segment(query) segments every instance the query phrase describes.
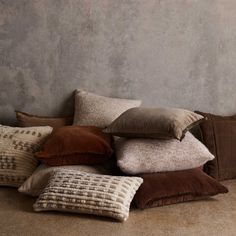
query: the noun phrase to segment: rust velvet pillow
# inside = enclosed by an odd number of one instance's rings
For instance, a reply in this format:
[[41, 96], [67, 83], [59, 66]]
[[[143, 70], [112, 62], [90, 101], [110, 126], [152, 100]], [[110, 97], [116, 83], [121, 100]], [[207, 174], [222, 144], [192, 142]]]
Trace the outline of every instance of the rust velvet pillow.
[[50, 117], [38, 116], [25, 113], [26, 112], [15, 111], [18, 124], [18, 126], [23, 127], [42, 126], [50, 126], [54, 128], [58, 128], [63, 126], [72, 125], [73, 121], [73, 117], [70, 116], [66, 117]]
[[45, 164], [52, 166], [65, 165], [75, 165], [79, 164], [90, 165], [100, 164], [110, 158], [113, 152], [111, 147], [112, 141], [112, 136], [107, 134], [103, 133], [100, 128], [88, 126], [65, 126], [60, 128], [53, 132], [45, 144], [40, 152], [35, 153], [35, 157]]
[[205, 198], [221, 193], [227, 193], [228, 189], [219, 183], [214, 179], [206, 174], [198, 168], [194, 169], [181, 171], [165, 172], [145, 174], [140, 175], [144, 182], [139, 189], [136, 194], [134, 200], [138, 208], [145, 209], [143, 208], [148, 208], [173, 204], [183, 202], [195, 200], [199, 200]]
[[207, 118], [205, 121], [200, 124], [201, 129], [202, 133], [203, 142], [208, 148], [211, 153], [215, 156], [214, 160], [208, 162], [204, 167], [205, 172], [215, 178], [219, 180], [223, 180], [236, 178], [236, 115], [232, 116], [221, 116], [200, 112], [196, 112]]

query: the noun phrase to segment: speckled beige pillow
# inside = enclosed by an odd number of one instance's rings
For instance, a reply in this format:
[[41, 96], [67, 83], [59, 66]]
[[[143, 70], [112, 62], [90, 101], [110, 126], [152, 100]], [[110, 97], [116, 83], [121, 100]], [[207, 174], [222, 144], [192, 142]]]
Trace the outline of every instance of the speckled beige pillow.
[[174, 139], [163, 140], [157, 139], [129, 139], [121, 138], [115, 141], [115, 147], [117, 159], [117, 163], [121, 170], [125, 173], [130, 174], [149, 173], [156, 172], [173, 171], [190, 169], [202, 166], [204, 164], [208, 161], [214, 159], [214, 157], [202, 143], [198, 140], [189, 132], [187, 132], [185, 138], [181, 141]]
[[10, 186], [14, 187], [18, 187], [32, 174], [36, 167], [38, 162], [34, 157], [34, 153], [40, 149], [41, 145], [52, 131], [52, 128], [48, 126], [40, 127], [33, 127], [23, 128], [4, 126], [0, 126], [0, 185]]
[[93, 174], [77, 171], [61, 169], [54, 172], [51, 177], [47, 186], [37, 200], [33, 207], [35, 211], [49, 211], [47, 210], [64, 211], [82, 213], [105, 216], [114, 218], [120, 221], [128, 220], [130, 204], [137, 190], [143, 181], [141, 177], [125, 177]]
[[139, 100], [122, 99], [118, 98], [112, 98], [94, 94], [92, 93], [81, 90], [75, 90], [75, 107], [74, 120], [73, 125], [92, 126], [96, 126], [101, 128], [105, 128], [107, 126], [120, 115], [125, 111], [133, 107], [137, 107], [141, 105], [141, 101]]

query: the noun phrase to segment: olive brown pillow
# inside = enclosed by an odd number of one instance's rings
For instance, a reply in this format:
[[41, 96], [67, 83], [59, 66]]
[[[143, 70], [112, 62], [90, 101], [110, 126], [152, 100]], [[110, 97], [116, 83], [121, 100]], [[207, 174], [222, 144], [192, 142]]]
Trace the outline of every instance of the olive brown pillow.
[[72, 125], [73, 121], [73, 117], [72, 116], [64, 117], [52, 117], [40, 116], [34, 115], [19, 111], [15, 111], [17, 120], [18, 126], [23, 127], [42, 126], [50, 126], [54, 128], [58, 128], [63, 126]]
[[189, 170], [179, 171], [157, 173], [145, 174], [140, 175], [144, 182], [139, 189], [136, 194], [134, 200], [138, 208], [144, 209], [145, 208], [155, 207], [173, 204], [183, 202], [203, 199], [222, 193], [227, 193], [228, 191], [226, 187], [219, 183], [214, 179], [206, 174], [198, 168]]
[[88, 126], [65, 126], [60, 128], [53, 132], [47, 141], [44, 145], [41, 151], [36, 153], [35, 157], [45, 164], [52, 166], [65, 165], [75, 165], [79, 164], [90, 165], [100, 164], [104, 162], [111, 157], [113, 151], [111, 146], [112, 144], [112, 136], [108, 134], [103, 133], [101, 129], [96, 127]]
[[179, 140], [182, 140], [186, 132], [194, 126], [203, 120], [204, 117], [191, 111], [183, 109], [173, 108], [152, 108], [136, 107], [128, 110], [122, 114], [103, 131], [111, 134], [122, 137], [137, 138], [162, 138], [166, 139], [175, 138]]
[[207, 118], [200, 125], [204, 144], [208, 147], [209, 151], [215, 156], [214, 160], [210, 161], [205, 165], [204, 170], [210, 175], [215, 178], [219, 180], [223, 180], [236, 178], [236, 115], [232, 116], [222, 116], [214, 115], [209, 113], [197, 112]]

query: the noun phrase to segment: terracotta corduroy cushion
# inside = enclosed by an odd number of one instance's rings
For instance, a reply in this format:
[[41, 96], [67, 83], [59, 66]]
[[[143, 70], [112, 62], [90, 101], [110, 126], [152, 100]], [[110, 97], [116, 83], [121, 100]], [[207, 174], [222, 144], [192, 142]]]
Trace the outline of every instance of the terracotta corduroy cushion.
[[204, 170], [210, 175], [215, 178], [219, 180], [224, 180], [229, 179], [236, 178], [236, 115], [232, 116], [221, 116], [200, 112], [196, 112], [208, 118], [200, 124], [201, 129], [204, 143], [208, 148], [211, 153], [215, 156], [214, 160], [210, 161], [205, 165]]
[[142, 209], [147, 208], [168, 205], [183, 202], [202, 199], [221, 193], [227, 193], [228, 191], [226, 187], [219, 183], [214, 179], [206, 174], [198, 168], [189, 170], [168, 172], [145, 174], [139, 175], [144, 181], [135, 196], [134, 201], [136, 203], [137, 207]]
[[72, 116], [64, 117], [49, 117], [32, 115], [24, 112], [16, 111], [15, 110], [18, 126], [23, 127], [42, 126], [50, 126], [54, 128], [58, 128], [64, 126], [72, 125], [73, 121], [73, 117]]
[[103, 133], [100, 128], [90, 126], [66, 126], [60, 128], [53, 132], [45, 144], [40, 152], [35, 153], [35, 157], [45, 164], [52, 166], [65, 165], [73, 165], [80, 164], [89, 165], [100, 164], [110, 158], [113, 152], [111, 147], [112, 143], [112, 136], [107, 134]]

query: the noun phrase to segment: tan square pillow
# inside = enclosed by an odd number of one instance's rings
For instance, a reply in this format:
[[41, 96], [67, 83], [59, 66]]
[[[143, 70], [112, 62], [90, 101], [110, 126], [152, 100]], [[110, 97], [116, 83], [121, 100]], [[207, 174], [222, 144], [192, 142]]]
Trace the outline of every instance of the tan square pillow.
[[175, 138], [181, 140], [184, 136], [187, 131], [200, 122], [204, 119], [204, 117], [191, 111], [182, 109], [172, 108], [152, 108], [136, 107], [128, 110], [122, 114], [103, 131], [117, 136], [123, 137], [136, 138], [134, 137], [143, 138], [165, 138], [163, 139]]
[[55, 172], [50, 179], [48, 184], [33, 206], [35, 211], [48, 211], [50, 210], [82, 213], [105, 216], [114, 218], [120, 221], [128, 220], [130, 204], [137, 190], [143, 182], [142, 178], [136, 177], [125, 177], [93, 174], [77, 171], [76, 171], [62, 169]]

